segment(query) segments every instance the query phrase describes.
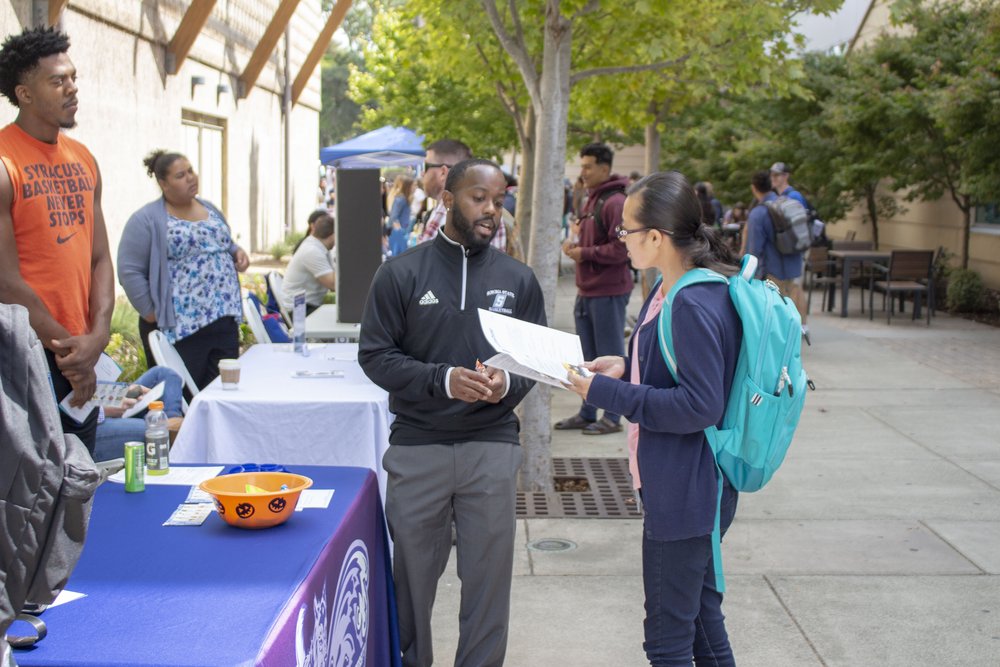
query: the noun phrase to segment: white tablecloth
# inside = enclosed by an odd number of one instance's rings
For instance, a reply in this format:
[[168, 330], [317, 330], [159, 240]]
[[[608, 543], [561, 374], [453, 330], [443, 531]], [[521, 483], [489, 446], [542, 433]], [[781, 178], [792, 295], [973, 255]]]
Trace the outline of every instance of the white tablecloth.
[[[198, 394], [192, 402], [170, 454], [171, 461], [178, 463], [275, 463], [283, 465], [334, 465], [368, 467], [376, 472], [384, 501], [386, 476], [380, 462], [388, 446], [390, 416], [387, 393], [367, 379], [357, 364], [357, 344], [311, 344], [308, 358], [294, 353], [289, 343], [252, 346], [241, 358], [241, 377], [238, 391], [224, 391], [218, 378]], [[292, 378], [297, 370], [342, 370], [343, 378]]]

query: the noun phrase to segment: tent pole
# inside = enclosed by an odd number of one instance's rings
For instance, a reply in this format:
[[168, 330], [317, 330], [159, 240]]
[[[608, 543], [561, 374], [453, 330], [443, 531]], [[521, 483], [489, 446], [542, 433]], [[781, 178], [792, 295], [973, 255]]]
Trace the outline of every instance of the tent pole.
[[284, 130], [284, 229], [283, 239], [293, 230], [293, 212], [291, 188], [292, 184], [291, 171], [291, 125], [292, 97], [291, 64], [291, 48], [290, 44], [291, 30], [290, 26], [286, 26], [285, 31], [284, 57], [285, 73], [283, 90]]

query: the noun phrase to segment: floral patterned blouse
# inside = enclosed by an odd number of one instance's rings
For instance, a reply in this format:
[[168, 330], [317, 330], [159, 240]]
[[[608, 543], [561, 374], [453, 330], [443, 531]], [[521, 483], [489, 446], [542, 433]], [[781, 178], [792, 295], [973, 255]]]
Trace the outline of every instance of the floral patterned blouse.
[[190, 336], [203, 327], [223, 317], [231, 316], [240, 322], [242, 315], [239, 281], [233, 258], [229, 251], [232, 241], [228, 225], [213, 211], [209, 210], [208, 220], [194, 222], [180, 219], [168, 213], [167, 232], [167, 253], [173, 293], [173, 304], [176, 316], [175, 330], [166, 332], [167, 337], [172, 343]]

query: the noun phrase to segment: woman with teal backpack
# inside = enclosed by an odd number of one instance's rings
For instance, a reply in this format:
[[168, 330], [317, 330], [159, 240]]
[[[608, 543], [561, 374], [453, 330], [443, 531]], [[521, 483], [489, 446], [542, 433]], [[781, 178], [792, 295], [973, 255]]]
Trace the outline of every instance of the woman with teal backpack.
[[[601, 357], [585, 364], [594, 376], [571, 375], [572, 389], [588, 402], [629, 419], [630, 467], [644, 506], [642, 558], [646, 616], [644, 649], [652, 666], [735, 666], [721, 609], [722, 592], [717, 585], [712, 536], [716, 524], [723, 535], [735, 515], [738, 493], [717, 471], [715, 459], [704, 429], [722, 424], [741, 348], [742, 325], [725, 282], [699, 282], [671, 295], [671, 289], [688, 271], [700, 267], [729, 277], [738, 274], [737, 260], [702, 220], [701, 208], [693, 186], [679, 172], [661, 172], [645, 177], [629, 188], [618, 236], [626, 245], [635, 269], [658, 268], [664, 278], [646, 299], [624, 357]], [[662, 308], [669, 309], [677, 378], [673, 375], [661, 350], [657, 328]]]

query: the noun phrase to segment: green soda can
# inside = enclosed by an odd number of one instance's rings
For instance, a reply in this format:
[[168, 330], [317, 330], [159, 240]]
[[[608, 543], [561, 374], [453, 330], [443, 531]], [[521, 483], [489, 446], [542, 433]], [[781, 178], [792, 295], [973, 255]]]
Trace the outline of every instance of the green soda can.
[[145, 489], [145, 442], [132, 441], [125, 443], [124, 448], [125, 472], [125, 488], [126, 492], [143, 492]]

